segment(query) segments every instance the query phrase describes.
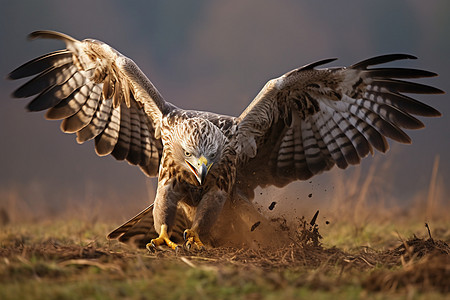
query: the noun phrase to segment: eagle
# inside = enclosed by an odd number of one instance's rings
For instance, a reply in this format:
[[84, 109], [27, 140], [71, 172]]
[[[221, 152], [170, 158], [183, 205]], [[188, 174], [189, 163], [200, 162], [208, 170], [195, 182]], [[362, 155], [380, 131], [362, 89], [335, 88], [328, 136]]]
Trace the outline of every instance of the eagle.
[[[342, 169], [359, 164], [363, 158], [377, 151], [386, 152], [389, 146], [386, 138], [402, 143], [411, 144], [411, 139], [402, 129], [420, 129], [425, 125], [414, 116], [436, 117], [441, 115], [439, 111], [405, 94], [441, 94], [442, 90], [424, 84], [403, 80], [437, 76], [432, 72], [417, 69], [373, 66], [399, 60], [417, 58], [407, 54], [388, 54], [364, 60], [347, 67], [317, 68], [336, 59], [324, 59], [293, 70], [269, 81], [239, 117], [179, 108], [165, 100], [152, 83], [133, 61], [105, 43], [94, 39], [77, 40], [65, 34], [52, 31], [35, 31], [28, 37], [57, 39], [64, 41], [67, 48], [43, 55], [24, 64], [8, 74], [11, 80], [35, 76], [14, 91], [13, 96], [19, 98], [37, 95], [27, 106], [29, 111], [46, 111], [45, 118], [53, 120], [61, 120], [61, 131], [76, 134], [77, 143], [95, 139], [95, 152], [100, 156], [111, 155], [118, 160], [126, 160], [129, 164], [138, 166], [147, 176], [158, 177], [157, 193], [153, 203], [133, 218], [109, 234], [109, 238], [127, 242], [138, 236], [135, 242], [150, 249], [167, 246], [175, 250], [182, 245], [202, 249], [207, 245], [214, 245], [214, 227], [221, 233], [239, 229], [236, 224], [239, 218], [253, 225], [261, 217], [252, 204], [255, 187], [277, 186], [282, 187], [295, 180], [305, 180], [337, 166]], [[226, 210], [231, 217], [228, 221], [217, 223]]]

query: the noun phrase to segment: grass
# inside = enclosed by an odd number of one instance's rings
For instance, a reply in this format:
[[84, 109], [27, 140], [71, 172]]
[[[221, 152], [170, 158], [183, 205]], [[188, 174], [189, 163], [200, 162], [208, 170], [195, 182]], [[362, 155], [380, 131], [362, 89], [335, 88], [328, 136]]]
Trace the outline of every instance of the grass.
[[[438, 157], [433, 167], [429, 188], [416, 198], [408, 209], [385, 205], [389, 200], [389, 178], [378, 174], [388, 174], [389, 166], [384, 164], [371, 168], [364, 177], [358, 168], [348, 176], [336, 176], [333, 181], [334, 191], [326, 219], [318, 218], [320, 228], [294, 222], [289, 225], [293, 229], [301, 229], [302, 238], [294, 237], [292, 244], [269, 249], [214, 248], [204, 252], [184, 252], [160, 251], [153, 253], [105, 239], [106, 234], [121, 222], [104, 220], [87, 211], [76, 218], [67, 214], [49, 219], [18, 219], [23, 211], [19, 197], [9, 196], [16, 209], [0, 211], [3, 215], [0, 236], [0, 299], [304, 299], [448, 299], [450, 288], [450, 225], [448, 214], [448, 202], [438, 170], [439, 162]], [[431, 237], [424, 225], [425, 221], [429, 222]]]
[[[380, 259], [375, 256], [362, 256], [361, 248], [357, 246], [374, 239], [380, 239], [373, 251], [381, 255], [380, 249], [393, 249], [392, 245], [401, 246], [399, 239], [392, 234], [393, 226], [368, 226], [354, 236], [350, 244], [347, 235], [354, 230], [343, 225], [336, 226], [333, 235], [324, 237], [324, 245], [318, 248], [305, 244], [301, 250], [294, 246], [272, 250], [226, 249], [213, 249], [205, 253], [176, 253], [169, 251], [152, 253], [105, 239], [105, 232], [114, 227], [110, 224], [97, 222], [88, 224], [75, 220], [61, 220], [50, 222], [42, 222], [5, 226], [0, 235], [0, 299], [211, 299], [290, 299], [307, 297], [317, 299], [357, 299], [369, 297], [373, 299], [402, 299], [406, 297], [414, 299], [446, 299], [447, 289], [426, 282], [413, 282], [401, 287], [377, 291], [366, 282], [375, 274], [394, 275], [422, 262], [425, 258], [403, 256]], [[395, 228], [398, 232], [409, 232], [411, 224], [406, 223]], [[448, 232], [439, 231], [433, 240], [448, 239]], [[414, 233], [425, 240], [428, 234], [422, 224], [421, 230]], [[368, 266], [360, 257], [376, 262]], [[444, 263], [448, 274], [450, 266], [448, 258]], [[408, 265], [402, 265], [402, 259], [407, 261]], [[437, 227], [449, 226], [444, 222]], [[338, 241], [334, 246], [331, 241]]]

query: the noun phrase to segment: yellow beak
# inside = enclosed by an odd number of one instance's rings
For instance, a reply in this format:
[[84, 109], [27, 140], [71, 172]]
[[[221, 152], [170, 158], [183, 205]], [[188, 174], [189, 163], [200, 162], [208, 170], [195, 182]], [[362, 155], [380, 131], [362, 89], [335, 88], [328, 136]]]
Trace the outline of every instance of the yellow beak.
[[196, 164], [192, 164], [188, 161], [186, 159], [186, 162], [200, 184], [201, 186], [205, 181], [205, 179], [208, 172], [212, 165], [212, 163], [208, 163], [208, 162], [207, 158], [202, 155], [199, 159], [198, 159]]

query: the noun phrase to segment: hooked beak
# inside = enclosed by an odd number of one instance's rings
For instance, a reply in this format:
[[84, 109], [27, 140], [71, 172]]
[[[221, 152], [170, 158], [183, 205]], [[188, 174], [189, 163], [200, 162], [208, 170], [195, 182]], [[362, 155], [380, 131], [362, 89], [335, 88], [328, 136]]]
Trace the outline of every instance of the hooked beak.
[[197, 161], [197, 163], [193, 164], [192, 164], [187, 160], [185, 160], [190, 169], [193, 173], [200, 184], [201, 186], [205, 181], [205, 179], [207, 174], [213, 163], [208, 164], [208, 160], [202, 155]]

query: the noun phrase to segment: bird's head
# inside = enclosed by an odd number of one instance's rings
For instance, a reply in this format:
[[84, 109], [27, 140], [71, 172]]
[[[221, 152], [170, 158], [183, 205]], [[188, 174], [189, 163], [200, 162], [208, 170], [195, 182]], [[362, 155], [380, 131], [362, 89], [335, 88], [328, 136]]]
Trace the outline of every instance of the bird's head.
[[195, 117], [188, 119], [177, 125], [174, 129], [174, 135], [173, 150], [174, 158], [179, 166], [183, 166], [188, 172], [192, 172], [200, 185], [204, 184], [206, 176], [214, 164], [220, 161], [223, 149], [227, 139], [219, 128], [207, 120]]

